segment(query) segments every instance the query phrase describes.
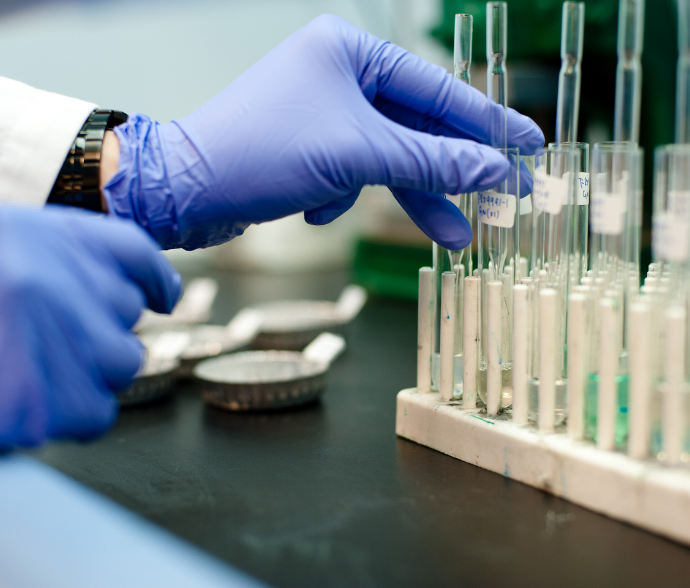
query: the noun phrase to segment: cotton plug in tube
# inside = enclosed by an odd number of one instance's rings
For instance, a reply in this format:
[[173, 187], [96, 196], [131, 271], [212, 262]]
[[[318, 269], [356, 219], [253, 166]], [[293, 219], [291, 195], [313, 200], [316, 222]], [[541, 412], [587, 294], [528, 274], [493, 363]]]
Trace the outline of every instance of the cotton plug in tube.
[[651, 316], [651, 309], [648, 303], [643, 301], [632, 302], [629, 308], [628, 319], [628, 324], [630, 331], [629, 364], [630, 368], [628, 452], [631, 458], [642, 459], [647, 457], [649, 452], [650, 420], [651, 364], [651, 330], [650, 326]]
[[487, 284], [487, 327], [488, 331], [486, 341], [488, 354], [487, 371], [487, 413], [491, 416], [497, 415], [501, 406], [502, 384], [502, 329], [503, 315], [502, 311], [503, 293], [503, 283], [499, 281], [492, 281]]
[[568, 411], [567, 428], [568, 436], [574, 440], [582, 440], [584, 431], [584, 405], [586, 358], [586, 343], [587, 331], [590, 326], [587, 322], [587, 295], [583, 293], [572, 293], [569, 298], [568, 333], [568, 353], [567, 362], [568, 384]]
[[555, 419], [555, 405], [556, 353], [560, 353], [556, 340], [558, 315], [558, 303], [556, 290], [551, 288], [543, 288], [539, 294], [539, 312], [540, 348], [539, 346], [540, 364], [538, 398], [539, 411], [538, 418], [538, 425], [541, 432], [550, 433], [554, 431]]
[[453, 399], [454, 383], [454, 345], [455, 323], [455, 300], [456, 278], [454, 272], [444, 272], [442, 276], [440, 342], [440, 384], [439, 391], [442, 400], [449, 401]]
[[513, 366], [512, 370], [513, 384], [513, 409], [512, 414], [513, 422], [522, 425], [527, 424], [528, 416], [527, 375], [528, 347], [528, 318], [529, 314], [528, 301], [529, 286], [522, 284], [513, 286]]
[[463, 347], [464, 358], [463, 365], [463, 408], [476, 408], [477, 389], [477, 371], [479, 348], [479, 322], [481, 314], [479, 306], [480, 302], [480, 285], [481, 279], [477, 276], [467, 276], [465, 280], [464, 316]]
[[665, 388], [662, 411], [662, 431], [663, 447], [669, 465], [678, 465], [682, 451], [683, 432], [684, 424], [682, 405], [682, 389], [684, 381], [685, 349], [685, 308], [679, 305], [674, 305], [667, 308], [664, 314], [666, 333], [665, 358], [664, 372]]
[[620, 335], [617, 330], [618, 324], [618, 309], [615, 301], [609, 298], [601, 298], [599, 302], [599, 352], [598, 371], [599, 375], [597, 413], [597, 447], [604, 450], [613, 450], [615, 445], [615, 429], [617, 398], [616, 376], [618, 372], [620, 351], [619, 346]]
[[417, 366], [417, 392], [422, 393], [431, 392], [431, 355], [432, 333], [432, 322], [434, 318], [434, 282], [435, 272], [433, 268], [423, 266], [419, 271], [418, 319], [418, 343]]

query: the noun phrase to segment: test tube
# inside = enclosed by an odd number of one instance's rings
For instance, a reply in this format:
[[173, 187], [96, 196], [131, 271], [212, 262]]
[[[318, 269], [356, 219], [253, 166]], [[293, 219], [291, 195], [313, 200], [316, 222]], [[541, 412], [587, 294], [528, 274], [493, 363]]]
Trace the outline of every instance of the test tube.
[[556, 143], [575, 143], [577, 139], [577, 133], [579, 110], [581, 67], [584, 27], [584, 16], [585, 6], [583, 2], [573, 2], [567, 1], [563, 3], [562, 16], [561, 45], [561, 58], [562, 62], [559, 76], [556, 131]]
[[662, 274], [666, 273], [670, 279], [668, 286], [670, 296], [678, 301], [683, 299], [690, 255], [690, 145], [664, 145], [655, 149], [653, 235], [653, 255], [655, 265]]
[[678, 49], [677, 74], [676, 103], [676, 116], [675, 143], [682, 144], [690, 142], [690, 5], [690, 0], [677, 0], [678, 12]]
[[[567, 304], [569, 289], [571, 236], [572, 225], [570, 217], [574, 208], [569, 203], [574, 200], [580, 163], [580, 150], [572, 146], [559, 145], [537, 152], [534, 175], [533, 204], [532, 256], [533, 268], [531, 279], [540, 294], [532, 297], [532, 325], [531, 329], [533, 353], [528, 386], [530, 402], [530, 419], [536, 421], [540, 388], [552, 390], [554, 394], [554, 413], [546, 422], [562, 423], [565, 418], [567, 390], [565, 353], [566, 337]], [[552, 292], [548, 299], [553, 316], [548, 325], [540, 324], [546, 310], [539, 308], [543, 295], [543, 290], [548, 288]], [[543, 376], [545, 359], [548, 363], [547, 374], [552, 381], [545, 381]]]
[[581, 151], [580, 162], [581, 168], [578, 172], [578, 189], [571, 205], [573, 209], [570, 217], [572, 225], [571, 236], [571, 269], [570, 284], [577, 285], [587, 270], [587, 247], [589, 224], [589, 144], [577, 142], [580, 93], [581, 65], [583, 43], [585, 6], [583, 2], [568, 2], [563, 3], [561, 38], [561, 67], [559, 75], [556, 130], [556, 144], [566, 144], [574, 146]]
[[[664, 456], [669, 463], [677, 462], [681, 453], [687, 456], [689, 447], [686, 442], [688, 430], [687, 407], [688, 389], [686, 383], [690, 361], [688, 346], [690, 327], [688, 322], [690, 250], [690, 144], [659, 146], [655, 151], [653, 235], [654, 277], [647, 280], [653, 288], [651, 297], [653, 326], [664, 325], [660, 332], [665, 344], [651, 347], [652, 386], [652, 406], [656, 407], [652, 420], [652, 454]], [[659, 352], [663, 346], [666, 352]]]
[[[595, 276], [596, 296], [607, 298], [604, 305], [595, 300], [595, 312], [606, 312], [601, 321], [595, 316], [593, 324], [599, 326], [601, 332], [589, 342], [593, 351], [589, 363], [585, 407], [587, 436], [595, 439], [600, 428], [597, 424], [598, 406], [611, 407], [610, 399], [599, 398], [599, 386], [602, 382], [604, 394], [610, 395], [615, 386], [615, 444], [622, 448], [627, 441], [628, 345], [627, 311], [630, 302], [636, 293], [639, 268], [639, 242], [632, 237], [637, 228], [636, 213], [640, 208], [641, 188], [642, 150], [632, 143], [596, 143], [592, 152], [591, 215], [591, 253], [590, 264]], [[611, 358], [614, 354], [618, 358], [617, 365], [602, 366], [600, 358]], [[605, 439], [602, 446], [607, 447], [609, 439]], [[604, 426], [607, 435], [612, 429]], [[606, 382], [599, 380], [605, 376]]]
[[[519, 224], [516, 220], [519, 197], [520, 156], [517, 148], [507, 148], [507, 115], [506, 111], [507, 85], [505, 63], [507, 39], [507, 2], [487, 2], [486, 9], [487, 94], [492, 103], [489, 128], [490, 143], [504, 155], [511, 166], [506, 180], [493, 189], [478, 193], [478, 268], [481, 279], [481, 308], [478, 394], [491, 414], [512, 402], [512, 288], [520, 261], [519, 248]], [[502, 296], [496, 296], [500, 285]], [[488, 405], [489, 396], [493, 401]]]
[[614, 141], [619, 142], [623, 141], [637, 144], [639, 140], [639, 127], [642, 71], [641, 60], [643, 45], [644, 17], [644, 0], [620, 0], [619, 7], [618, 36], [617, 46], [618, 58], [616, 77], [616, 84], [614, 122]]
[[[436, 272], [435, 293], [434, 345], [431, 370], [433, 391], [439, 391], [441, 378], [441, 334], [442, 312], [441, 294], [442, 290], [442, 277], [445, 272], [453, 272], [456, 277], [455, 302], [455, 316], [453, 346], [453, 360], [454, 396], [459, 397], [462, 393], [463, 371], [463, 325], [464, 277], [472, 275], [472, 242], [464, 249], [456, 251], [447, 250], [434, 242], [433, 247], [433, 264]], [[454, 60], [454, 77], [468, 84], [470, 83], [470, 77], [473, 17], [468, 14], [456, 14], [455, 19]], [[447, 199], [453, 202], [461, 211], [473, 227], [473, 214], [474, 194], [445, 195]]]
[[[479, 398], [486, 403], [488, 394], [487, 387], [489, 381], [500, 382], [501, 390], [492, 390], [501, 397], [501, 407], [509, 406], [512, 401], [512, 290], [515, 277], [515, 268], [519, 266], [519, 225], [516, 221], [517, 204], [519, 197], [520, 158], [518, 148], [498, 149], [509, 161], [509, 170], [507, 179], [493, 189], [478, 192], [478, 267], [481, 278], [481, 320], [480, 324], [481, 340], [479, 362]], [[491, 335], [490, 323], [496, 325], [496, 317], [500, 317], [500, 338]], [[496, 300], [496, 284], [502, 284], [502, 298], [496, 308], [489, 303]], [[498, 364], [489, 362], [491, 357], [498, 357]], [[490, 379], [487, 371], [493, 371], [493, 375]], [[495, 295], [489, 296], [490, 290]]]

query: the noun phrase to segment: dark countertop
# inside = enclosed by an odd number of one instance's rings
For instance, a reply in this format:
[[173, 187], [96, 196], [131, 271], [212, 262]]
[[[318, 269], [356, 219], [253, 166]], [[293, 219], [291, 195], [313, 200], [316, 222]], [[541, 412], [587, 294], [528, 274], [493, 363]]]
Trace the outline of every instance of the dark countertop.
[[[349, 348], [330, 371], [328, 389], [320, 403], [283, 413], [233, 414], [204, 406], [193, 384], [180, 385], [174, 399], [157, 404], [123, 411], [116, 426], [104, 437], [88, 444], [56, 443], [38, 453], [39, 458], [128, 508], [220, 558], [278, 587], [460, 586], [605, 587], [690, 586], [690, 549], [596, 514], [536, 490], [394, 436], [395, 394], [415, 384], [416, 356], [416, 305], [372, 299], [349, 329]], [[239, 308], [251, 302], [284, 297], [336, 298], [348, 278], [342, 273], [271, 277], [204, 272], [219, 279], [222, 292], [214, 308], [213, 322], [225, 323]]]

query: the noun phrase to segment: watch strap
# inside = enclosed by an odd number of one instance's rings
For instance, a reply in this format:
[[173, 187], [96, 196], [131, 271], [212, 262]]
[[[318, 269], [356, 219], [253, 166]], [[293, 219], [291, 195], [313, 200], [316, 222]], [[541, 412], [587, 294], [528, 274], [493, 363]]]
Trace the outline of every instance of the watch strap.
[[100, 189], [100, 167], [103, 139], [107, 131], [125, 122], [128, 116], [123, 112], [111, 110], [95, 110], [91, 114], [76, 137], [68, 155], [48, 198], [47, 203], [73, 206], [104, 213]]

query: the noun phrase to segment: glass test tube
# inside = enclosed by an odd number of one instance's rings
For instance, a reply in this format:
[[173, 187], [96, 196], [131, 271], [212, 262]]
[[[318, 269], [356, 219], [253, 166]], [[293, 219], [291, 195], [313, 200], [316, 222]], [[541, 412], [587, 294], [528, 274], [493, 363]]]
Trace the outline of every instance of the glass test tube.
[[[688, 347], [690, 336], [690, 325], [688, 321], [690, 254], [690, 145], [662, 145], [655, 150], [654, 187], [653, 243], [654, 271], [650, 273], [651, 280], [646, 280], [646, 295], [652, 307], [652, 343], [649, 347], [652, 355], [651, 368], [654, 387], [652, 394], [651, 454], [666, 459], [664, 436], [669, 433], [664, 423], [664, 405], [668, 403], [670, 396], [676, 395], [676, 406], [680, 413], [682, 432], [682, 452], [687, 460], [690, 451], [690, 395], [687, 384], [690, 357]], [[667, 332], [667, 315], [679, 311], [685, 315], [685, 325], [676, 325], [675, 334]], [[673, 358], [662, 350], [670, 348], [685, 348], [685, 358]], [[665, 345], [664, 340], [681, 335], [683, 341], [669, 341]]]
[[[479, 357], [479, 397], [486, 405], [489, 398], [499, 398], [498, 406], [487, 406], [489, 414], [512, 402], [512, 288], [516, 271], [519, 266], [519, 222], [515, 222], [519, 198], [520, 158], [518, 148], [507, 149], [507, 118], [506, 114], [507, 78], [505, 63], [507, 48], [507, 2], [487, 2], [486, 11], [487, 95], [492, 103], [489, 128], [490, 143], [504, 154], [511, 166], [507, 179], [494, 189], [478, 193], [478, 268], [481, 279], [481, 319], [480, 323], [481, 341]], [[489, 291], [495, 292], [501, 283], [503, 305], [491, 313], [488, 307]]]
[[[613, 143], [594, 144], [591, 161], [590, 242], [590, 265], [595, 279], [593, 307], [594, 325], [598, 325], [599, 298], [608, 298], [616, 317], [616, 327], [610, 337], [606, 335], [607, 341], [613, 341], [619, 359], [615, 367], [616, 406], [615, 444], [621, 448], [625, 445], [627, 434], [627, 398], [628, 378], [626, 328], [627, 307], [630, 299], [637, 294], [639, 265], [639, 240], [635, 239], [633, 234], [637, 228], [635, 211], [639, 210], [641, 195], [642, 149], [630, 143]], [[602, 352], [602, 335], [596, 327], [592, 330], [589, 348], [587, 387], [585, 401], [585, 421], [586, 435], [593, 440], [597, 434], [597, 401]]]
[[556, 132], [556, 143], [575, 143], [577, 139], [580, 93], [581, 65], [584, 28], [584, 15], [585, 7], [583, 2], [573, 2], [567, 1], [563, 3], [562, 16], [561, 47], [561, 58], [562, 62], [559, 74]]
[[583, 46], [585, 8], [584, 2], [573, 2], [567, 1], [563, 3], [562, 14], [561, 45], [561, 67], [559, 75], [556, 129], [556, 144], [564, 144], [575, 145], [581, 152], [578, 176], [579, 190], [570, 206], [574, 206], [570, 217], [572, 225], [571, 236], [571, 274], [569, 278], [570, 285], [578, 285], [587, 268], [587, 245], [589, 225], [589, 146], [585, 143], [577, 143], [580, 95], [581, 65]]
[[[454, 367], [454, 395], [459, 397], [462, 393], [463, 367], [463, 321], [464, 277], [472, 274], [472, 242], [465, 249], [457, 251], [448, 250], [435, 243], [433, 245], [433, 265], [436, 272], [435, 287], [435, 315], [431, 373], [432, 377], [432, 390], [438, 392], [440, 384], [441, 281], [444, 272], [453, 272], [456, 277], [455, 304]], [[467, 14], [455, 14], [454, 64], [454, 77], [470, 85], [470, 77], [473, 17]], [[446, 195], [446, 198], [456, 204], [474, 229], [473, 217], [474, 195], [470, 194]]]
[[[489, 360], [492, 345], [497, 346], [501, 373], [501, 406], [506, 407], [512, 403], [512, 288], [515, 277], [515, 268], [519, 266], [519, 224], [516, 220], [517, 205], [520, 195], [520, 163], [519, 150], [515, 148], [498, 150], [506, 156], [510, 166], [507, 179], [492, 190], [478, 192], [478, 227], [479, 237], [477, 262], [481, 278], [481, 321], [480, 325], [481, 339], [479, 362], [479, 397], [483, 402], [487, 403], [487, 391]], [[502, 284], [502, 306], [497, 312], [501, 319], [501, 334], [498, 338], [490, 336], [490, 322], [497, 319], [496, 312], [490, 320], [491, 310], [488, 303], [488, 291], [490, 284]]]
[[617, 44], [618, 60], [616, 76], [616, 84], [614, 122], [614, 142], [627, 141], [637, 144], [639, 140], [639, 128], [642, 68], [640, 62], [643, 46], [644, 16], [644, 0], [620, 0], [619, 7], [618, 38]]
[[676, 117], [675, 142], [681, 144], [690, 142], [690, 16], [690, 0], [677, 0], [678, 12], [678, 49], [676, 103]]
[[[571, 237], [571, 243], [570, 252], [571, 256], [570, 271], [570, 287], [578, 285], [582, 277], [586, 276], [589, 258], [588, 247], [589, 223], [589, 185], [590, 181], [589, 166], [589, 143], [561, 143], [561, 147], [573, 148], [579, 151], [579, 163], [580, 169], [577, 175], [576, 191], [573, 199], [569, 204], [572, 208], [570, 219], [572, 228], [570, 233]], [[558, 143], [550, 143], [549, 148], [557, 147]]]
[[556, 426], [564, 421], [567, 402], [566, 363], [566, 310], [570, 279], [572, 215], [574, 207], [571, 203], [575, 200], [578, 189], [581, 151], [572, 145], [555, 145], [537, 152], [534, 176], [532, 249], [533, 270], [529, 279], [532, 324], [530, 330], [530, 357], [528, 389], [529, 404], [528, 415], [531, 420], [537, 421], [540, 378], [540, 363], [544, 357], [544, 350], [540, 350], [540, 338], [545, 325], [540, 325], [540, 291], [547, 287], [555, 291], [556, 318], [549, 338], [556, 343], [552, 349], [545, 350], [553, 369], [548, 372], [555, 375], [555, 380], [550, 384], [555, 387]]

